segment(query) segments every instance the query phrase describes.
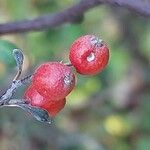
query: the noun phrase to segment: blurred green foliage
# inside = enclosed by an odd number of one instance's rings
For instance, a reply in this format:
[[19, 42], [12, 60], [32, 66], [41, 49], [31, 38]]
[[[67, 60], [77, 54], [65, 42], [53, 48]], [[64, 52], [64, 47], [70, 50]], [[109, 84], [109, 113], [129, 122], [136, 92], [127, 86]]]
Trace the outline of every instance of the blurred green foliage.
[[[25, 57], [25, 61], [23, 69], [23, 75], [34, 72], [34, 69], [43, 62], [50, 61], [59, 61], [68, 62], [69, 47], [74, 40], [80, 36], [87, 34], [94, 34], [100, 37], [107, 43], [110, 48], [110, 60], [107, 68], [101, 73], [95, 76], [85, 76], [77, 75], [77, 85], [73, 92], [69, 95], [65, 109], [61, 111], [55, 119], [54, 123], [50, 126], [37, 122], [32, 118], [25, 114], [22, 110], [14, 108], [2, 108], [0, 111], [0, 149], [3, 150], [32, 150], [84, 150], [149, 150], [150, 144], [150, 119], [149, 115], [150, 111], [150, 23], [149, 19], [137, 15], [122, 8], [106, 6], [101, 6], [92, 9], [85, 13], [83, 22], [79, 24], [65, 24], [55, 28], [43, 31], [0, 36], [0, 76], [1, 92], [9, 85], [9, 83], [15, 73], [15, 67], [14, 60], [11, 54], [12, 49], [17, 47], [23, 50]], [[78, 2], [74, 0], [12, 0], [0, 0], [0, 23], [27, 19], [31, 19], [46, 13], [51, 13], [62, 10]], [[18, 92], [16, 96], [22, 96], [25, 88], [21, 88]]]

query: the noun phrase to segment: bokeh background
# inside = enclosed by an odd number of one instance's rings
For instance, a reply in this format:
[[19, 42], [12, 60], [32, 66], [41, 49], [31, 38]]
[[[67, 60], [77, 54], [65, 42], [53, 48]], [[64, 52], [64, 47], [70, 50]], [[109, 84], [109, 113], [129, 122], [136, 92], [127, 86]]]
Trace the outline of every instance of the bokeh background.
[[[77, 74], [77, 83], [76, 87], [67, 99], [67, 104], [63, 110], [56, 117], [53, 124], [49, 125], [41, 123], [37, 121], [22, 110], [17, 108], [7, 108], [5, 107], [0, 109], [0, 150], [150, 150], [150, 19], [140, 16], [123, 8], [113, 7], [102, 5], [92, 9], [85, 13], [83, 22], [79, 24], [65, 24], [58, 27], [40, 32], [33, 32], [18, 34], [6, 35], [0, 36], [0, 94], [8, 87], [15, 74], [16, 70], [14, 59], [11, 55], [12, 49], [16, 47], [22, 49], [25, 55], [25, 60], [23, 74], [22, 76], [32, 73], [37, 66], [43, 62], [50, 61], [61, 61], [68, 62], [68, 50], [71, 43], [80, 36], [87, 34], [93, 34], [99, 36], [109, 45], [110, 51], [110, 58], [108, 66], [103, 72], [95, 76], [82, 76]], [[10, 21], [16, 21], [26, 19], [31, 19], [44, 14], [62, 10], [74, 4], [79, 1], [71, 0], [0, 0], [0, 23], [4, 23]], [[26, 87], [22, 87], [16, 92], [16, 97], [22, 97]]]

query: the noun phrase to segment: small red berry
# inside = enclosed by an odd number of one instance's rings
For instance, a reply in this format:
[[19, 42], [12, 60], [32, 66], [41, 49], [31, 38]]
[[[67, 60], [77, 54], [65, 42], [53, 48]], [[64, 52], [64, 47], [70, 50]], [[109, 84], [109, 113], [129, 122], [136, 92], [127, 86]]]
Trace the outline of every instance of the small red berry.
[[45, 98], [38, 93], [33, 85], [30, 85], [27, 89], [24, 95], [25, 100], [31, 104], [33, 106], [34, 106], [47, 110], [52, 117], [56, 116], [57, 113], [64, 108], [66, 101], [66, 99], [65, 98], [60, 100], [53, 100]]
[[49, 62], [41, 65], [37, 68], [33, 76], [33, 84], [35, 88], [39, 93], [41, 95], [44, 97], [46, 97], [52, 99], [63, 99], [71, 92], [75, 85], [75, 76], [72, 71], [70, 67], [58, 62]]
[[74, 41], [70, 48], [70, 53], [69, 58], [72, 64], [76, 69], [78, 73], [85, 75], [94, 75], [102, 71], [106, 66], [108, 62], [109, 58], [109, 50], [107, 46], [102, 40], [98, 38], [93, 35], [87, 35], [83, 36]]
[[57, 113], [63, 109], [66, 103], [66, 98], [59, 100], [55, 101], [57, 100], [51, 101], [50, 101], [49, 105], [44, 105], [43, 108], [48, 111], [51, 116], [54, 117], [58, 114]]
[[25, 92], [24, 97], [27, 101], [28, 102], [33, 106], [42, 107], [44, 105], [48, 105], [50, 100], [45, 98], [38, 93], [33, 85], [30, 85]]

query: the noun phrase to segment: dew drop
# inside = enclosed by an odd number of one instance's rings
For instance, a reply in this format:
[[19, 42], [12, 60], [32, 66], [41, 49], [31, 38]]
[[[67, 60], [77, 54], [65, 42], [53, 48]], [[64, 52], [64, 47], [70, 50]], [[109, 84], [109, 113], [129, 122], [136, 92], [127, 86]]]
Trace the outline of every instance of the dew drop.
[[93, 52], [92, 51], [88, 57], [87, 56], [87, 61], [90, 62], [94, 60], [95, 58], [95, 56]]

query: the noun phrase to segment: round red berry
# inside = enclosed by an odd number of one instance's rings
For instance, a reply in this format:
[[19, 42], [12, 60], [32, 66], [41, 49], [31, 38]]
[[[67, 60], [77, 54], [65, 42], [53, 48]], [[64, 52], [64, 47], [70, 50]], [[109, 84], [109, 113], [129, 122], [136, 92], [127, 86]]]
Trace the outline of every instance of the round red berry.
[[94, 75], [102, 71], [106, 66], [108, 62], [109, 58], [109, 50], [106, 44], [100, 39], [93, 35], [86, 35], [84, 36], [83, 36], [74, 41], [70, 48], [70, 53], [69, 58], [73, 66], [74, 66], [78, 73], [85, 75]]
[[45, 98], [38, 93], [35, 88], [34, 85], [30, 85], [27, 89], [24, 95], [25, 100], [30, 103], [33, 107], [34, 106], [47, 110], [52, 117], [56, 116], [57, 113], [64, 108], [66, 101], [66, 99], [65, 98], [60, 100], [54, 100], [46, 98]]
[[25, 92], [24, 96], [25, 100], [31, 104], [33, 106], [42, 107], [44, 105], [48, 105], [50, 100], [51, 99], [47, 99], [42, 96], [38, 93], [33, 85], [30, 85]]
[[61, 111], [64, 107], [66, 103], [66, 98], [59, 100], [55, 101], [57, 100], [51, 101], [50, 101], [49, 105], [44, 105], [43, 108], [48, 111], [51, 116], [54, 117], [58, 114], [57, 113]]
[[33, 76], [33, 80], [32, 81], [35, 88], [39, 94], [45, 97], [52, 99], [63, 99], [71, 92], [75, 85], [75, 76], [72, 71], [70, 67], [58, 62], [49, 62], [41, 65], [37, 68]]

